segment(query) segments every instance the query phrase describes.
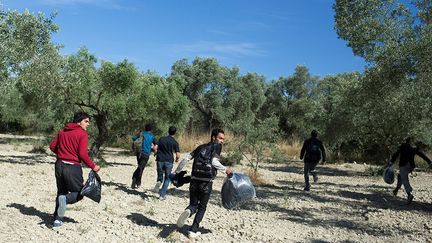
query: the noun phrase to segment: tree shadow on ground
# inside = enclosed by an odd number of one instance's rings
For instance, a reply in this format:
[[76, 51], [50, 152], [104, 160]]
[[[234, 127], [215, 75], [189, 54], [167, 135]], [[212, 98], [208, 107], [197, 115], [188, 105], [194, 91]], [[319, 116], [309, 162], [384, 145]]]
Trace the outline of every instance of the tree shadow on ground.
[[13, 143], [20, 144], [24, 143], [28, 144], [31, 144], [38, 140], [43, 140], [40, 138], [22, 137], [17, 137], [11, 138], [3, 137], [1, 138], [0, 139], [0, 144], [15, 144]]
[[[19, 210], [22, 214], [32, 216], [38, 216], [42, 221], [38, 224], [43, 224], [48, 227], [52, 228], [53, 218], [53, 214], [48, 214], [50, 213], [43, 212], [33, 207], [28, 207], [22, 204], [12, 203], [7, 205], [7, 207], [15, 208]], [[72, 223], [79, 223], [75, 220], [67, 217], [64, 217], [63, 221], [65, 222]]]
[[129, 187], [122, 183], [118, 183], [110, 181], [108, 182], [102, 181], [101, 184], [103, 186], [111, 187], [115, 187], [115, 190], [123, 191], [124, 192], [131, 195], [135, 195], [139, 196], [144, 199], [147, 199], [153, 197], [153, 198], [157, 198], [157, 197], [147, 193], [148, 192], [142, 192], [134, 189], [130, 189]]
[[34, 155], [21, 156], [15, 155], [0, 155], [0, 162], [4, 163], [19, 164], [27, 165], [46, 164], [54, 164], [54, 162], [55, 158], [53, 156], [52, 161], [47, 160], [47, 155], [38, 155], [36, 154]]
[[[186, 236], [188, 236], [188, 227], [186, 226], [181, 227], [183, 228], [179, 228], [174, 224], [162, 224], [139, 213], [132, 213], [129, 215], [125, 217], [130, 220], [134, 223], [138, 225], [154, 227], [161, 229], [161, 230], [157, 236], [165, 239], [169, 237], [172, 233], [172, 232], [177, 231], [181, 233]], [[211, 233], [212, 231], [208, 229], [202, 228], [200, 228], [200, 232], [203, 234]]]
[[[316, 169], [319, 173], [319, 175], [330, 176], [360, 176], [362, 177], [369, 176], [364, 173], [365, 172], [344, 170], [320, 164], [318, 164], [316, 168]], [[290, 163], [287, 165], [280, 166], [276, 165], [265, 165], [261, 167], [272, 171], [285, 172], [289, 173], [300, 174], [302, 175], [304, 172], [304, 164], [301, 162], [297, 162], [293, 163]]]

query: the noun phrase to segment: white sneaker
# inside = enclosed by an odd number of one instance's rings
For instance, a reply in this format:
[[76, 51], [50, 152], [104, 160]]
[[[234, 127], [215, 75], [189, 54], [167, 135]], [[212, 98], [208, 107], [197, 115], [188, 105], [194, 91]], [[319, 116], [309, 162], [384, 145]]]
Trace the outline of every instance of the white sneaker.
[[192, 232], [194, 231], [189, 231], [188, 234], [190, 238], [195, 238], [199, 236], [200, 234], [201, 236], [201, 232], [200, 231]]
[[159, 189], [162, 183], [159, 181], [157, 181], [157, 182], [153, 189], [154, 192], [157, 193], [159, 192]]
[[53, 224], [53, 228], [57, 228], [63, 226], [63, 222], [60, 220], [55, 220]]
[[64, 195], [60, 195], [58, 198], [59, 207], [58, 208], [57, 213], [60, 218], [64, 217], [66, 209], [66, 196]]
[[186, 210], [182, 212], [182, 213], [179, 217], [177, 221], [177, 225], [179, 228], [183, 227], [187, 219], [190, 217], [191, 211], [190, 209], [186, 209]]

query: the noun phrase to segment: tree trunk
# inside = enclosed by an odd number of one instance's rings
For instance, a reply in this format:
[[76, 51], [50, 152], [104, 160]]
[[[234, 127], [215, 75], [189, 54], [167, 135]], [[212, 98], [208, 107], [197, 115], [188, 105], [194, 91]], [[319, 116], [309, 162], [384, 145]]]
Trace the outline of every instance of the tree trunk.
[[104, 111], [99, 111], [94, 117], [97, 126], [98, 132], [98, 134], [94, 142], [91, 147], [90, 156], [93, 158], [98, 158], [100, 154], [100, 148], [108, 139], [108, 131], [107, 124], [108, 116], [106, 112]]

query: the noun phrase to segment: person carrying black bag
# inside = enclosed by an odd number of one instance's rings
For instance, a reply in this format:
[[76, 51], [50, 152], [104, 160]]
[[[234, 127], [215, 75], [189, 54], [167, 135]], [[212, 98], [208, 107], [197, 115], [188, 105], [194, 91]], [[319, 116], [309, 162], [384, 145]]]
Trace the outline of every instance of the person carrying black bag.
[[188, 206], [180, 216], [177, 221], [177, 226], [182, 228], [188, 218], [195, 214], [195, 217], [192, 225], [189, 229], [189, 237], [195, 237], [201, 234], [199, 231], [199, 225], [204, 216], [212, 190], [212, 182], [216, 175], [218, 170], [224, 172], [230, 176], [233, 172], [232, 168], [223, 166], [220, 162], [220, 156], [225, 137], [223, 129], [213, 129], [211, 135], [211, 140], [209, 143], [198, 146], [195, 150], [184, 158], [176, 168], [175, 173], [180, 173], [185, 164], [190, 160], [194, 158], [192, 169], [189, 191], [190, 195], [190, 202]]
[[84, 183], [81, 162], [83, 162], [96, 173], [100, 170], [100, 166], [96, 165], [88, 156], [88, 136], [86, 131], [88, 126], [90, 123], [90, 116], [84, 112], [78, 112], [74, 114], [72, 122], [65, 125], [65, 127], [59, 131], [54, 139], [50, 142], [50, 150], [56, 154], [55, 173], [57, 187], [56, 206], [54, 214], [54, 220], [53, 227], [59, 227], [63, 225], [63, 218], [65, 214], [67, 204], [73, 204], [83, 199], [83, 197], [80, 193]]
[[312, 130], [310, 138], [304, 141], [301, 151], [300, 156], [301, 161], [304, 159], [304, 173], [305, 185], [304, 190], [309, 192], [310, 188], [309, 175], [311, 174], [315, 183], [318, 181], [318, 177], [317, 173], [315, 169], [320, 160], [322, 159], [322, 163], [325, 163], [326, 159], [325, 149], [321, 141], [317, 138], [318, 134], [317, 130]]

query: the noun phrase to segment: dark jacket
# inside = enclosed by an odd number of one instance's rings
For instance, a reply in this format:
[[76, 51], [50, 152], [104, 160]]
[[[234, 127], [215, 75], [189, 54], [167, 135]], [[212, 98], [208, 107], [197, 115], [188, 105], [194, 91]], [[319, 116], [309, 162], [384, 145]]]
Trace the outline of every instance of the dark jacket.
[[316, 163], [320, 161], [310, 160], [307, 155], [307, 150], [309, 147], [311, 143], [318, 144], [320, 148], [321, 152], [321, 158], [324, 163], [326, 160], [326, 156], [325, 149], [321, 141], [315, 137], [308, 138], [310, 139], [305, 140], [301, 150], [300, 156], [300, 160], [304, 158], [305, 163]]
[[403, 167], [409, 163], [410, 165], [413, 170], [416, 166], [414, 160], [415, 155], [418, 155], [430, 164], [431, 164], [431, 160], [423, 153], [417, 148], [412, 147], [411, 145], [407, 143], [403, 143], [393, 155], [391, 159], [391, 161], [393, 164], [400, 155], [399, 162], [399, 167]]

